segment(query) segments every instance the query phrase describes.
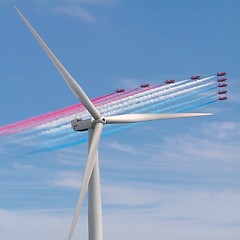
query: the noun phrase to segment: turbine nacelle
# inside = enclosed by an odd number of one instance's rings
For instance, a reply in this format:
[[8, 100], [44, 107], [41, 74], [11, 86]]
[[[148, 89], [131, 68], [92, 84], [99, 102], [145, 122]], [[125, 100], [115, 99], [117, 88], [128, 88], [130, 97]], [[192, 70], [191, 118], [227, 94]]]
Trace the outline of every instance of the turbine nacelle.
[[76, 131], [89, 131], [87, 130], [94, 127], [93, 125], [93, 121], [90, 117], [90, 119], [84, 119], [84, 120], [80, 118], [76, 118], [74, 119], [70, 122], [73, 130]]
[[71, 123], [70, 121], [73, 130], [76, 131], [82, 131], [80, 132], [87, 131], [95, 127], [96, 123], [102, 123], [104, 126], [106, 123], [106, 118], [102, 116], [102, 117], [96, 120], [95, 120], [92, 118], [86, 119], [76, 118], [72, 120], [71, 119]]

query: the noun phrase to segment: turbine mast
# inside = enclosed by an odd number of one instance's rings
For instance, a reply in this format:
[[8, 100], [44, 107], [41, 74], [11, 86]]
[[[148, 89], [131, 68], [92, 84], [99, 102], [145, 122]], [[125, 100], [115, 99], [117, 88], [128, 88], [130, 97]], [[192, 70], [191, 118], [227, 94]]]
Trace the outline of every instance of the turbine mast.
[[[97, 150], [95, 163], [89, 183], [88, 190], [88, 222], [89, 240], [101, 240], [103, 239], [102, 220], [102, 208], [101, 199], [100, 178], [99, 163], [98, 156], [98, 152]], [[93, 129], [91, 127], [88, 131], [89, 141], [89, 148], [90, 150], [93, 133]]]

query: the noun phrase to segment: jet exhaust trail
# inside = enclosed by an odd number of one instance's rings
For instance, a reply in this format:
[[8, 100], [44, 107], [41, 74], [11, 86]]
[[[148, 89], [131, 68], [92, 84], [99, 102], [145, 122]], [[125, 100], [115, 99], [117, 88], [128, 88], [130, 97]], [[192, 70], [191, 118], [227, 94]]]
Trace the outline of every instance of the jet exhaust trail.
[[[75, 135], [75, 139], [71, 140], [73, 141], [65, 142], [56, 145], [52, 145], [39, 147], [34, 150], [30, 151], [24, 154], [35, 154], [43, 152], [48, 152], [57, 150], [69, 147], [74, 146], [78, 144], [83, 143], [87, 141], [87, 136], [83, 138], [79, 139], [79, 136]], [[103, 135], [103, 136], [107, 136], [120, 131], [125, 130], [132, 127], [137, 125], [138, 124], [143, 124], [141, 123], [136, 123], [134, 124], [116, 127], [113, 130], [113, 127], [108, 127]], [[211, 104], [219, 100], [212, 100], [214, 101], [204, 102], [206, 103], [197, 104], [184, 108], [173, 111], [173, 113], [178, 113], [183, 112], [201, 107], [207, 105]], [[57, 142], [59, 142], [65, 139], [59, 139], [59, 141]]]
[[[216, 82], [209, 83], [198, 86], [184, 90], [173, 93], [175, 91], [183, 88], [189, 86], [195, 85], [199, 82], [191, 82], [182, 86], [178, 86], [173, 88], [173, 87], [169, 88], [169, 85], [161, 87], [157, 87], [146, 92], [148, 94], [141, 93], [135, 93], [135, 97], [129, 96], [120, 100], [115, 101], [110, 104], [107, 104], [108, 106], [103, 105], [103, 108], [99, 108], [100, 112], [105, 115], [114, 114], [119, 114], [125, 111], [129, 111], [135, 108], [141, 107], [147, 104], [153, 104], [158, 101], [164, 101], [168, 98], [175, 97], [182, 94], [205, 87]], [[76, 117], [76, 114], [70, 115], [48, 123], [38, 126], [33, 129], [34, 133], [38, 130], [42, 130], [42, 134], [50, 134], [55, 133], [59, 131], [70, 129], [69, 122]], [[79, 113], [83, 119], [89, 117], [89, 114], [85, 111]], [[201, 80], [203, 82], [214, 77], [209, 77]], [[182, 83], [187, 81], [185, 80], [179, 82]], [[169, 92], [172, 92], [172, 95], [168, 95]], [[147, 102], [150, 98], [152, 102]], [[166, 96], [160, 96], [164, 94]], [[179, 85], [178, 83], [174, 85]], [[149, 91], [151, 92], [149, 95]]]
[[[203, 97], [181, 103], [167, 107], [155, 110], [156, 111], [150, 111], [153, 113], [157, 113], [171, 111], [174, 109], [185, 106], [185, 105], [189, 105], [194, 103], [197, 102], [208, 99], [209, 98], [213, 98], [211, 97], [216, 96], [216, 94], [214, 94], [212, 95]], [[52, 143], [63, 141], [68, 139], [72, 137], [76, 137], [76, 133], [71, 133], [67, 135], [65, 133], [64, 136], [60, 137], [57, 137], [42, 144], [42, 146], [47, 145], [54, 144]], [[144, 109], [137, 111], [140, 112], [147, 112], [145, 111], [149, 109], [142, 108]], [[193, 107], [192, 109], [196, 108], [192, 106], [196, 106], [194, 105], [190, 106]], [[108, 126], [108, 128], [114, 127], [112, 126]], [[172, 112], [176, 112], [179, 110], [176, 110]], [[197, 106], [200, 104], [196, 105]], [[106, 131], [108, 130], [107, 128]], [[87, 140], [87, 137], [86, 138]]]
[[[146, 88], [136, 88], [128, 90], [122, 93], [113, 93], [93, 99], [92, 101], [98, 108], [101, 113], [107, 116], [109, 115], [122, 114], [127, 112], [132, 113], [143, 113], [148, 111], [153, 113], [168, 112], [183, 112], [213, 103], [218, 100], [214, 100], [206, 102], [202, 102], [208, 98], [212, 98], [218, 94], [209, 94], [201, 97], [200, 95], [217, 89], [216, 81], [210, 81], [216, 76], [211, 76], [197, 81], [185, 80], [180, 81], [173, 84], [165, 85], [160, 84]], [[37, 147], [31, 147], [32, 150], [26, 152], [27, 154], [40, 153], [40, 152], [51, 151], [72, 146], [81, 143], [86, 142], [87, 136], [83, 134], [81, 138], [74, 132], [72, 132], [70, 121], [77, 116], [81, 116], [82, 119], [88, 118], [89, 114], [81, 103], [66, 108], [36, 117], [5, 126], [0, 127], [0, 135], [15, 134], [15, 137], [20, 138], [23, 143], [35, 139], [37, 143]], [[113, 126], [107, 126], [106, 131], [103, 135], [108, 135], [126, 128], [126, 126], [120, 128], [115, 126], [113, 131]]]
[[[188, 101], [187, 101], [173, 105], [169, 107], [163, 108], [159, 108], [161, 109], [155, 107], [156, 110], [150, 112], [165, 112], [174, 109], [176, 109], [176, 110], [172, 112], [181, 112], [185, 111], [189, 109], [192, 109], [209, 104], [215, 102], [215, 100], [208, 103], [203, 103], [189, 106], [178, 110], [175, 108], [179, 108], [185, 106], [183, 105], [187, 105], [195, 103], [195, 102], [204, 100], [212, 97], [217, 95], [215, 94], [213, 94], [208, 96], [202, 97]], [[65, 133], [62, 137], [58, 137], [48, 141], [40, 145], [39, 147], [42, 147], [42, 150], [40, 151], [44, 151], [44, 149], [47, 149], [47, 151], [50, 151], [50, 149], [54, 150], [55, 149], [54, 146], [51, 146], [52, 144], [63, 141], [73, 138], [79, 138], [77, 134], [75, 133], [71, 133], [68, 135]], [[216, 88], [209, 88], [209, 89], [198, 91], [200, 92], [189, 94], [187, 94], [186, 97], [190, 95], [197, 95], [197, 93], [203, 93], [203, 92], [215, 89]], [[74, 141], [73, 145], [83, 142], [85, 142], [87, 138], [86, 134], [84, 138], [84, 136], [81, 137], [81, 140], [77, 141], [78, 142]], [[146, 111], [148, 107], [146, 107], [138, 110], [141, 112], [145, 112]], [[109, 130], [112, 132], [115, 132], [111, 130], [111, 128], [113, 128], [108, 126], [106, 134], [107, 134]], [[71, 145], [63, 143], [62, 145], [63, 148]], [[183, 96], [179, 97], [181, 98], [185, 97]], [[45, 145], [49, 145], [49, 147], [48, 147]], [[154, 105], [151, 106], [154, 108]], [[59, 147], [55, 148], [58, 149], [59, 149]], [[38, 152], [38, 150], [34, 151], [37, 152]], [[117, 128], [116, 131], [118, 131]], [[123, 129], [125, 128], [124, 126]]]
[[[56, 118], [62, 118], [66, 117], [66, 121], [69, 121], [69, 114], [73, 119], [76, 114], [86, 112], [84, 117], [88, 117], [90, 115], [86, 111], [82, 104], [78, 104], [71, 106], [61, 110], [46, 114], [40, 115], [42, 116], [32, 118], [22, 121], [8, 125], [9, 126], [0, 127], [0, 135], [5, 134], [9, 134], [17, 132], [26, 130], [30, 128], [48, 128], [48, 122], [53, 122], [57, 125], [59, 124]], [[126, 102], [132, 99], [138, 99], [144, 95], [148, 95], [153, 94], [150, 96], [154, 97], [153, 93], [165, 90], [173, 91], [179, 85], [186, 83], [189, 80], [184, 80], [175, 83], [171, 85], [158, 85], [151, 87], [147, 89], [135, 89], [129, 90], [121, 94], [116, 94], [114, 93], [93, 99], [92, 102], [99, 108], [105, 107], [105, 109], [115, 104], [121, 103], [122, 100], [126, 101]], [[205, 78], [198, 81], [198, 83], [209, 80], [215, 76], [210, 76], [212, 77]], [[197, 82], [191, 82], [184, 85], [186, 87], [197, 84]]]

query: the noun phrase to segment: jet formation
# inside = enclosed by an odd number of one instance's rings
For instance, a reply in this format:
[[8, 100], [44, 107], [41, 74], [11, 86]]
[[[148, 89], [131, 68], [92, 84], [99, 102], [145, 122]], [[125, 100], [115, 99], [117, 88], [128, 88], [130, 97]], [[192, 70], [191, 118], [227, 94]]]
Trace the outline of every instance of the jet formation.
[[[216, 75], [217, 77], [221, 77], [223, 78], [217, 78], [218, 86], [218, 88], [225, 88], [229, 85], [226, 83], [225, 83], [228, 79], [225, 77], [222, 77], [228, 75], [227, 74], [227, 72], [217, 72]], [[217, 94], [221, 95], [218, 99], [218, 100], [223, 101], [223, 100], [227, 100], [229, 98], [226, 95], [228, 91], [226, 90], [219, 90]], [[193, 75], [189, 78], [192, 80], [194, 80], [196, 81], [201, 79], [201, 76], [199, 75]], [[165, 84], [172, 84], [176, 82], [177, 81], [173, 79], [169, 79], [165, 81]], [[138, 87], [142, 88], [146, 88], [150, 87], [150, 84], [148, 83], [143, 83]], [[121, 88], [122, 89], [118, 89], [114, 92], [119, 93], [125, 92], [125, 89]]]

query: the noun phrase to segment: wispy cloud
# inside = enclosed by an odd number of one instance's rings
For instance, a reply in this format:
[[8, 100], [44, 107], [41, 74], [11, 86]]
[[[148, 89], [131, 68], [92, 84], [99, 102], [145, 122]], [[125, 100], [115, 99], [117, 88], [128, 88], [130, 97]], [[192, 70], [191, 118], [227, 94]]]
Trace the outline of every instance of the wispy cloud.
[[[200, 124], [196, 127], [188, 129], [182, 129], [182, 131], [173, 135], [170, 134], [155, 136], [154, 140], [148, 142], [149, 136], [152, 132], [144, 135], [144, 140], [133, 146], [130, 140], [136, 143], [136, 139], [129, 138], [128, 144], [123, 141], [115, 142], [108, 141], [102, 149], [106, 149], [106, 153], [101, 154], [103, 169], [105, 176], [109, 177], [129, 179], [140, 179], [148, 182], [155, 179], [160, 182], [181, 184], [186, 186], [195, 185], [203, 187], [208, 187], [215, 186], [223, 189], [227, 187], [239, 187], [239, 178], [240, 162], [238, 157], [240, 153], [239, 142], [239, 123], [231, 121], [223, 121], [221, 122], [207, 122]], [[118, 155], [116, 152], [121, 151]], [[156, 125], [154, 130], [156, 131]]]
[[[229, 121], [224, 121], [220, 122], [217, 122], [211, 123], [207, 125], [205, 123], [204, 127], [205, 126], [202, 130], [202, 133], [207, 136], [211, 138], [215, 137], [213, 138], [224, 139], [232, 139], [237, 136], [240, 136], [240, 124], [239, 122]], [[211, 131], [208, 130], [212, 129], [211, 130]], [[215, 134], [212, 134], [213, 133]]]
[[0, 218], [5, 220], [0, 223], [1, 238], [4, 239], [33, 239], [37, 240], [44, 239], [66, 239], [68, 233], [71, 220], [71, 216], [61, 216], [61, 214], [57, 214], [53, 212], [45, 210], [41, 211], [37, 210], [37, 211], [31, 210], [33, 211], [8, 211], [0, 209]]
[[[118, 203], [123, 200], [124, 205], [117, 208], [104, 208], [104, 234], [107, 239], [121, 240], [124, 236], [125, 240], [138, 239], [144, 239], [148, 238], [155, 239], [161, 238], [174, 240], [179, 239], [191, 240], [192, 239], [232, 239], [237, 240], [239, 236], [239, 201], [240, 193], [235, 191], [208, 192], [206, 191], [187, 191], [182, 189], [158, 188], [147, 190], [145, 185], [136, 191], [130, 188], [121, 188], [118, 190], [124, 190], [122, 194], [110, 188], [109, 194], [116, 194], [116, 197], [122, 195]], [[67, 236], [71, 222], [73, 210], [68, 209], [54, 210], [56, 211], [46, 209], [40, 210], [22, 211], [7, 211], [2, 209], [0, 212], [0, 218], [5, 220], [0, 225], [1, 238], [6, 239], [16, 239], [20, 240], [27, 239], [63, 239]], [[87, 239], [87, 222], [86, 220], [87, 214], [84, 209], [80, 217], [78, 226], [75, 235], [76, 239], [81, 235], [82, 239]], [[154, 200], [158, 199], [154, 205], [143, 207], [130, 207], [125, 205], [130, 198], [137, 203], [148, 203]], [[124, 232], [128, 232], [127, 236]]]
[[109, 4], [119, 1], [117, 0], [70, 0], [70, 1], [68, 0], [68, 2], [76, 3], [85, 4]]
[[[160, 238], [167, 239], [195, 239], [197, 235], [197, 239], [219, 239], [223, 236], [227, 236], [236, 239], [239, 232], [237, 229], [237, 224], [239, 220], [238, 213], [234, 212], [238, 208], [237, 204], [239, 193], [227, 192], [216, 193], [179, 191], [179, 192], [167, 192], [159, 190], [159, 195], [164, 196], [163, 201], [159, 200], [158, 207], [150, 209], [136, 209], [124, 211], [123, 209], [117, 213], [107, 217], [107, 223], [108, 229], [118, 226], [123, 232], [128, 232], [131, 236], [128, 235], [128, 239], [144, 239], [149, 238], [156, 239]], [[124, 220], [128, 219], [128, 224], [124, 224]], [[110, 223], [114, 221], [114, 226]], [[224, 217], [226, 212], [226, 218]], [[108, 234], [114, 234], [112, 232]]]
[[135, 148], [129, 145], [121, 143], [115, 142], [107, 142], [103, 145], [105, 145], [105, 147], [110, 148], [112, 150], [117, 150], [123, 152], [135, 154], [139, 153], [139, 151]]
[[16, 163], [12, 166], [16, 169], [19, 170], [24, 170], [29, 171], [35, 169], [35, 166], [27, 164]]
[[141, 84], [140, 80], [139, 79], [129, 78], [121, 78], [116, 82], [116, 86], [119, 86], [125, 88], [135, 88]]
[[55, 12], [66, 15], [73, 17], [79, 18], [85, 21], [86, 22], [91, 23], [95, 21], [95, 18], [90, 12], [83, 8], [78, 6], [59, 6], [55, 7]]
[[57, 4], [55, 8], [54, 6], [54, 11], [60, 14], [62, 14], [73, 17], [81, 19], [86, 22], [91, 23], [95, 22], [96, 21], [96, 17], [91, 12], [91, 11], [86, 9], [86, 8], [90, 9], [94, 9], [92, 8], [99, 5], [109, 5], [114, 4], [119, 1], [117, 0], [62, 0], [61, 2], [62, 6], [61, 4], [60, 6], [58, 1], [56, 1], [58, 5]]
[[81, 184], [81, 180], [82, 174], [76, 171], [64, 171], [56, 174], [55, 178], [56, 179], [52, 181], [51, 185], [58, 187], [68, 188], [73, 189], [80, 189]]
[[152, 208], [152, 205], [157, 203], [161, 198], [158, 194], [156, 194], [159, 189], [154, 185], [144, 184], [140, 185], [137, 183], [128, 182], [127, 184], [123, 182], [124, 183], [116, 183], [115, 181], [111, 181], [111, 183], [107, 184], [103, 183], [102, 192], [104, 204], [117, 205], [132, 207], [136, 208], [137, 207], [142, 207], [151, 206]]

